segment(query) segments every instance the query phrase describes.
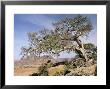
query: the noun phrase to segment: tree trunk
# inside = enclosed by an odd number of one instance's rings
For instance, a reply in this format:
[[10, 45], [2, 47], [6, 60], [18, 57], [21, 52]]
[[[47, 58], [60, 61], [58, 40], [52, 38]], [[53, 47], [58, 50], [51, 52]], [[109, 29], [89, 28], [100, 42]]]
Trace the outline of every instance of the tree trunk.
[[85, 59], [85, 61], [88, 61], [87, 55], [86, 55], [84, 47], [81, 41], [81, 39], [80, 41], [77, 37], [75, 40], [78, 45], [79, 46], [75, 48], [75, 50], [78, 54], [80, 57]]

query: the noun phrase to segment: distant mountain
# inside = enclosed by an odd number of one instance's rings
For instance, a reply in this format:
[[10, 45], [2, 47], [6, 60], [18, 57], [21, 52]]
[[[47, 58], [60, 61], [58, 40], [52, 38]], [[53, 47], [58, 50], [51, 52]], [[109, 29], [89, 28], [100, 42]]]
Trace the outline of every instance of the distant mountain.
[[54, 59], [52, 56], [48, 55], [44, 55], [39, 58], [48, 59]]
[[63, 61], [70, 61], [76, 59], [74, 58], [59, 58], [56, 60], [60, 62]]

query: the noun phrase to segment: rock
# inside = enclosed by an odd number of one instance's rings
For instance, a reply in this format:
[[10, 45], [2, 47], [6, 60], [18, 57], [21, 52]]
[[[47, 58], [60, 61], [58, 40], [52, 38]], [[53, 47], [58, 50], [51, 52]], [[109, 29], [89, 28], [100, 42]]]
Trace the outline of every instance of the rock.
[[94, 64], [94, 59], [90, 59], [90, 60], [86, 62], [86, 66], [88, 67]]
[[71, 72], [65, 75], [68, 76], [88, 76], [93, 75], [94, 77], [97, 73], [96, 74], [97, 66], [96, 64], [93, 65], [88, 67], [84, 67], [76, 68], [72, 70], [70, 70]]
[[65, 66], [63, 65], [59, 65], [59, 66], [48, 68], [48, 74], [49, 76], [53, 76], [64, 75], [65, 71]]

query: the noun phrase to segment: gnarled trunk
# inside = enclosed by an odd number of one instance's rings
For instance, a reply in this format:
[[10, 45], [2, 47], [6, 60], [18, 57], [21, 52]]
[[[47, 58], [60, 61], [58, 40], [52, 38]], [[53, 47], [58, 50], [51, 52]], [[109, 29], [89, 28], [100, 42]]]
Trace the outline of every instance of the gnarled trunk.
[[77, 37], [75, 40], [78, 45], [79, 46], [75, 48], [75, 50], [78, 54], [80, 57], [85, 59], [85, 61], [88, 61], [87, 55], [86, 55], [84, 47], [81, 41], [81, 39], [80, 41]]

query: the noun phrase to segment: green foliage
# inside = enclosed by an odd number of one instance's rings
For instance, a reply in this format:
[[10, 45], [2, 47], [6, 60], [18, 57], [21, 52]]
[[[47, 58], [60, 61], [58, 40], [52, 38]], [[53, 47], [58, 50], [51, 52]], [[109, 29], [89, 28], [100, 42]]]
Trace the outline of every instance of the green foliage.
[[31, 55], [36, 56], [40, 56], [41, 53], [47, 53], [51, 55], [58, 56], [59, 56], [60, 52], [65, 51], [69, 52], [68, 53], [72, 51], [75, 51], [76, 47], [78, 47], [78, 45], [74, 43], [78, 38], [83, 36], [87, 36], [88, 34], [92, 29], [92, 25], [88, 17], [81, 15], [79, 15], [73, 18], [69, 18], [67, 17], [55, 23], [53, 23], [54, 29], [54, 30], [47, 29], [45, 28], [39, 32], [38, 33], [34, 32], [29, 32], [28, 35], [29, 47], [22, 47], [22, 55], [24, 56]]
[[72, 62], [65, 61], [64, 65], [66, 66], [67, 70], [76, 68], [76, 64], [75, 66], [74, 62], [70, 61]]
[[39, 70], [39, 75], [44, 76], [48, 76], [47, 65], [44, 65], [40, 66], [38, 70]]
[[95, 45], [91, 43], [86, 43], [88, 44], [83, 44], [85, 49], [87, 50], [91, 50], [96, 47], [95, 46]]
[[87, 43], [89, 44], [84, 44], [84, 47], [86, 51], [88, 58], [92, 59], [97, 60], [97, 47], [93, 44], [91, 43]]
[[77, 67], [81, 67], [85, 65], [85, 62], [83, 60], [79, 59], [80, 60], [76, 60], [74, 63], [75, 66]]
[[49, 68], [53, 66], [53, 63], [48, 63], [47, 66], [47, 68]]

